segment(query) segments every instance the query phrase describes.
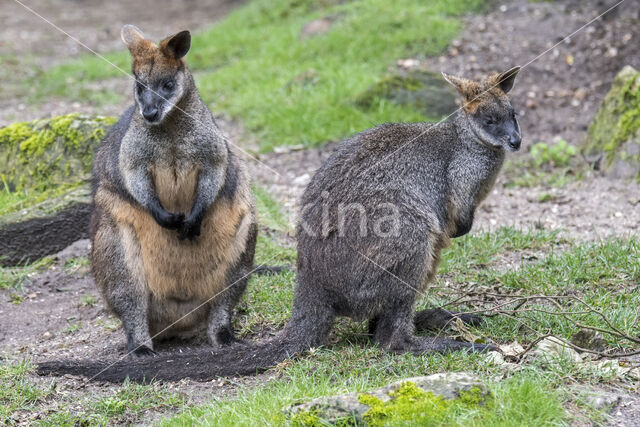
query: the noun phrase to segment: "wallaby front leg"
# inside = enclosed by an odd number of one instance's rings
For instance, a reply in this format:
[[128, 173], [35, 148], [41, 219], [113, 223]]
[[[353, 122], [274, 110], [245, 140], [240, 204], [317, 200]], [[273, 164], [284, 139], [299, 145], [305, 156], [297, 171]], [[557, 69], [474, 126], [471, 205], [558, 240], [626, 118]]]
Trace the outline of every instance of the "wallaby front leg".
[[140, 166], [124, 174], [126, 187], [137, 202], [150, 212], [155, 221], [161, 226], [168, 229], [177, 229], [184, 225], [184, 215], [181, 213], [172, 213], [167, 211], [161, 204], [155, 191], [150, 174], [145, 167]]
[[221, 184], [223, 170], [220, 168], [209, 168], [201, 171], [199, 176], [195, 199], [191, 211], [180, 227], [179, 236], [182, 239], [188, 238], [192, 239], [200, 235], [202, 222], [206, 213], [214, 201], [218, 193], [219, 188]]

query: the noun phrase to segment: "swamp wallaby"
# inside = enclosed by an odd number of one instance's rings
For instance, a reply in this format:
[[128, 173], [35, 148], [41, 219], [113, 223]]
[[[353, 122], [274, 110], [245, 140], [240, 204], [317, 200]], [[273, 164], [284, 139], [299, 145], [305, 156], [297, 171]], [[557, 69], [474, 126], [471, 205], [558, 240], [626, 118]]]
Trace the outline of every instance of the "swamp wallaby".
[[257, 230], [253, 199], [245, 166], [239, 157], [232, 152], [207, 107], [201, 99], [183, 59], [190, 48], [190, 32], [183, 31], [167, 38], [157, 45], [146, 39], [136, 27], [127, 24], [120, 33], [132, 56], [132, 70], [136, 80], [134, 91], [135, 104], [126, 111], [105, 137], [94, 160], [93, 177], [94, 210], [91, 225], [93, 275], [108, 305], [122, 321], [127, 339], [127, 350], [138, 356], [153, 352], [152, 337], [189, 336], [206, 332], [213, 347], [233, 341], [231, 325], [232, 311], [244, 289], [253, 264]]
[[446, 339], [414, 335], [414, 328], [439, 327], [449, 322], [454, 314], [438, 309], [414, 313], [415, 303], [436, 271], [441, 251], [451, 239], [470, 231], [475, 210], [493, 186], [507, 151], [518, 151], [521, 141], [520, 131], [514, 110], [506, 94], [512, 88], [519, 67], [478, 82], [444, 75], [462, 95], [464, 107], [445, 123], [385, 124], [361, 133], [343, 142], [317, 172], [303, 195], [298, 236], [298, 277], [292, 316], [278, 336], [261, 343], [234, 345], [213, 354], [204, 351], [188, 354], [165, 356], [109, 365], [104, 362], [70, 361], [41, 364], [38, 372], [68, 373], [89, 376], [100, 373], [97, 378], [108, 381], [165, 379], [176, 380], [185, 377], [208, 379], [218, 376], [253, 373], [264, 370], [295, 354], [323, 344], [336, 316], [347, 316], [357, 320], [368, 320], [373, 338], [382, 348], [397, 352], [424, 352], [458, 350], [483, 350], [488, 347]]

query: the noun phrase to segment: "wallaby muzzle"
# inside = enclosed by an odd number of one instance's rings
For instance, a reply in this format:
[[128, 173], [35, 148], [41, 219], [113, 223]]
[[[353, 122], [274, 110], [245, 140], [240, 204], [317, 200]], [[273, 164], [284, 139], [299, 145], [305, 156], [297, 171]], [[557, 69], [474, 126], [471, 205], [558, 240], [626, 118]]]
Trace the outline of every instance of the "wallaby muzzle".
[[163, 117], [163, 110], [162, 106], [165, 101], [164, 99], [149, 88], [144, 88], [142, 92], [138, 97], [139, 104], [141, 113], [146, 122], [152, 124], [156, 124], [160, 123]]
[[513, 121], [506, 126], [507, 136], [508, 134], [507, 141], [507, 146], [506, 148], [510, 151], [514, 152], [520, 150], [522, 140], [521, 136], [520, 127], [518, 122], [516, 118], [514, 117]]

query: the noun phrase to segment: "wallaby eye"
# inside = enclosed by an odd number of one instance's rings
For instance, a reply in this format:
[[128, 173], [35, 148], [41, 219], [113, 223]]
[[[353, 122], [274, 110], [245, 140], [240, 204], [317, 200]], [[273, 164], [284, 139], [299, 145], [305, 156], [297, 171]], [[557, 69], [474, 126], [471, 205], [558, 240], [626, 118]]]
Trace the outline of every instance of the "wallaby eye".
[[142, 93], [144, 89], [144, 85], [141, 83], [139, 81], [136, 85], [136, 90], [138, 94], [140, 94]]
[[172, 90], [174, 87], [174, 82], [171, 80], [169, 80], [165, 82], [163, 88], [168, 91]]
[[487, 118], [483, 119], [483, 124], [488, 126], [489, 125], [495, 125], [496, 123], [496, 121], [494, 119], [490, 118]]

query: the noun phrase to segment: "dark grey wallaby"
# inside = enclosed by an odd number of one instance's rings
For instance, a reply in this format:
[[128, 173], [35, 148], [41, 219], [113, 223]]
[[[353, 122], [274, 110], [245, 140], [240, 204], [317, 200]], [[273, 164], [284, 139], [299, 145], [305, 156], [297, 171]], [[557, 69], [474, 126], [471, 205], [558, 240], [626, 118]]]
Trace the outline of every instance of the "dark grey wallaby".
[[[284, 329], [273, 339], [257, 343], [233, 344], [221, 351], [163, 355], [110, 365], [104, 361], [65, 361], [39, 364], [39, 373], [65, 373], [88, 376], [107, 381], [121, 381], [128, 377], [135, 381], [156, 379], [177, 380], [186, 377], [203, 380], [221, 376], [255, 373], [269, 368], [293, 355], [323, 344], [337, 315], [369, 321], [372, 338], [383, 348], [396, 352], [422, 352], [462, 350], [482, 351], [489, 347], [447, 339], [414, 335], [414, 328], [442, 327], [456, 315], [439, 309], [414, 313], [415, 303], [436, 271], [441, 249], [449, 244], [450, 239], [468, 233], [472, 225], [475, 210], [493, 186], [507, 151], [518, 151], [521, 141], [520, 130], [514, 110], [506, 95], [512, 87], [519, 67], [478, 82], [444, 75], [463, 97], [463, 108], [444, 123], [385, 124], [363, 132], [341, 143], [332, 155], [317, 172], [304, 193], [298, 231], [298, 276], [292, 315]], [[462, 320], [475, 321], [474, 317], [467, 316]]]

